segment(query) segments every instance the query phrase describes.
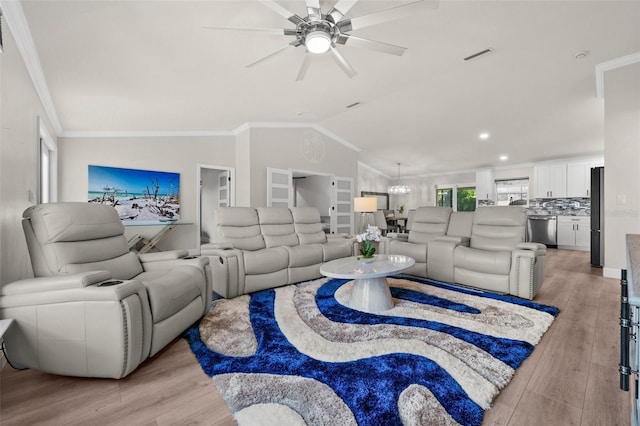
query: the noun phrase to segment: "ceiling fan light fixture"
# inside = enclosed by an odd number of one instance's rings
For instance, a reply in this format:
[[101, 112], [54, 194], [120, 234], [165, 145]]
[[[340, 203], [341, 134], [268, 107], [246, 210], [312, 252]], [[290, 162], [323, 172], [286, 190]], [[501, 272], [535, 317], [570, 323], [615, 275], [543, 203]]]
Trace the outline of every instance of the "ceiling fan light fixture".
[[331, 45], [331, 39], [329, 35], [326, 31], [320, 30], [316, 30], [308, 33], [305, 38], [305, 45], [308, 51], [312, 53], [319, 54], [324, 53], [328, 51]]

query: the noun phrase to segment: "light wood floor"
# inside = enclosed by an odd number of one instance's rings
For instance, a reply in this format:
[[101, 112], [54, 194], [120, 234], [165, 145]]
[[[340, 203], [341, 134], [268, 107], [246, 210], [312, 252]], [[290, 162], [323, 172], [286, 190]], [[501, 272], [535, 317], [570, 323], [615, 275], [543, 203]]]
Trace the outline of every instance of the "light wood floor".
[[[560, 307], [560, 314], [533, 353], [518, 370], [512, 381], [497, 398], [492, 409], [486, 413], [483, 425], [545, 426], [550, 425], [629, 425], [629, 394], [618, 390], [619, 282], [613, 279], [602, 279], [601, 270], [590, 267], [588, 253], [562, 250], [548, 250], [545, 282], [535, 301]], [[211, 381], [203, 372], [183, 339], [177, 339], [162, 352], [138, 368], [133, 374], [122, 380], [84, 379], [53, 376], [33, 371], [16, 371], [7, 366], [0, 372], [0, 425], [11, 425], [226, 425], [235, 424], [228, 409]]]

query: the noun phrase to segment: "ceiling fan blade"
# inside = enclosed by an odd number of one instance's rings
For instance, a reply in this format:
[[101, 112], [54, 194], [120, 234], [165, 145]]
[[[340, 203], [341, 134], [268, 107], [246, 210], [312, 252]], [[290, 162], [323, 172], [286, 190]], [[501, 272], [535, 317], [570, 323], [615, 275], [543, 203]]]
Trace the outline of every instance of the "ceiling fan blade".
[[290, 47], [295, 47], [291, 44], [288, 44], [284, 46], [260, 58], [246, 65], [247, 69], [258, 64], [280, 53], [286, 49]]
[[338, 22], [337, 25], [342, 33], [347, 32], [352, 30], [364, 28], [408, 16], [412, 10], [416, 10], [424, 3], [423, 0], [418, 0], [413, 2], [397, 6], [367, 15], [365, 15]]
[[407, 49], [407, 48], [395, 45], [362, 38], [347, 34], [341, 34], [336, 41], [336, 43], [354, 47], [367, 49], [398, 56], [402, 56]]
[[263, 28], [256, 28], [234, 27], [210, 26], [201, 26], [205, 29], [222, 30], [247, 31], [260, 32], [264, 32], [281, 35], [287, 35], [285, 29]]
[[359, 1], [357, 0], [339, 0], [330, 11], [326, 14], [333, 19], [333, 23], [336, 23], [341, 20], [343, 16], [347, 14], [350, 9]]
[[304, 21], [303, 19], [294, 13], [288, 10], [279, 4], [272, 0], [258, 0], [264, 5], [283, 17], [296, 25]]
[[309, 53], [305, 53], [302, 65], [296, 78], [296, 81], [302, 81], [304, 78], [309, 67], [311, 58], [309, 57], [311, 56]]
[[331, 53], [332, 51], [332, 56], [339, 66], [348, 77], [351, 78], [357, 74], [353, 68], [340, 53], [336, 48], [332, 47], [330, 49]]
[[314, 21], [319, 20], [321, 19], [320, 2], [319, 0], [305, 0], [306, 4], [307, 12], [310, 20]]

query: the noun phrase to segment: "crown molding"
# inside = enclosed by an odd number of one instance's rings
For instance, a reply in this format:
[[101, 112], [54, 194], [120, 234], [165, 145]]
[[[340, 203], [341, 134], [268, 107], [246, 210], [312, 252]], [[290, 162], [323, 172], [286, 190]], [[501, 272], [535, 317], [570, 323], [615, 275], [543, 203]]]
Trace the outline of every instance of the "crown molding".
[[366, 169], [371, 172], [379, 175], [387, 179], [392, 179], [392, 177], [376, 169], [369, 165], [360, 161], [357, 162], [359, 168], [360, 167]]
[[20, 1], [12, 0], [0, 0], [0, 9], [6, 18], [6, 22], [16, 43], [17, 48], [20, 53], [45, 111], [56, 135], [60, 135], [63, 131], [60, 121], [43, 72], [24, 12]]
[[595, 69], [596, 79], [596, 96], [600, 99], [604, 99], [604, 73], [608, 71], [629, 65], [640, 62], [640, 52], [636, 52], [631, 54], [604, 62], [596, 65]]
[[312, 129], [322, 134], [356, 152], [361, 152], [361, 149], [335, 134], [314, 123], [286, 123], [264, 122], [254, 122], [250, 123], [244, 123], [230, 131], [66, 131], [62, 130], [58, 135], [63, 138], [120, 138], [143, 137], [187, 137], [236, 136], [252, 128], [284, 129], [301, 128], [307, 128]]
[[235, 130], [241, 129], [242, 132], [248, 128], [281, 128], [279, 129], [288, 128], [309, 128], [315, 130], [333, 140], [356, 152], [362, 152], [361, 148], [349, 142], [345, 139], [317, 124], [313, 123], [309, 123], [285, 122], [281, 123], [277, 122], [250, 122], [240, 126]]
[[233, 131], [62, 131], [59, 136], [63, 138], [122, 138], [145, 137], [154, 137], [158, 138], [163, 137], [185, 137], [236, 136], [237, 134]]

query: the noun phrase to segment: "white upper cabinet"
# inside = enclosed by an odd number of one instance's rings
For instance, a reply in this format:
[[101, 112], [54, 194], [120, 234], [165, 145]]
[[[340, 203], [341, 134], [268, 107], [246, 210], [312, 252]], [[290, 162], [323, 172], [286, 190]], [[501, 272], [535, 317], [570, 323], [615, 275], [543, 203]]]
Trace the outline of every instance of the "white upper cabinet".
[[590, 168], [588, 164], [584, 162], [582, 163], [567, 163], [567, 197], [590, 197]]
[[493, 171], [492, 169], [484, 169], [476, 172], [476, 200], [495, 200], [495, 185]]
[[566, 163], [559, 164], [534, 167], [535, 189], [535, 198], [553, 198], [564, 197], [566, 196], [567, 182]]
[[591, 160], [579, 162], [572, 162], [567, 164], [567, 197], [590, 197], [591, 195], [590, 190], [591, 168], [605, 165], [603, 159], [598, 159], [596, 160]]

